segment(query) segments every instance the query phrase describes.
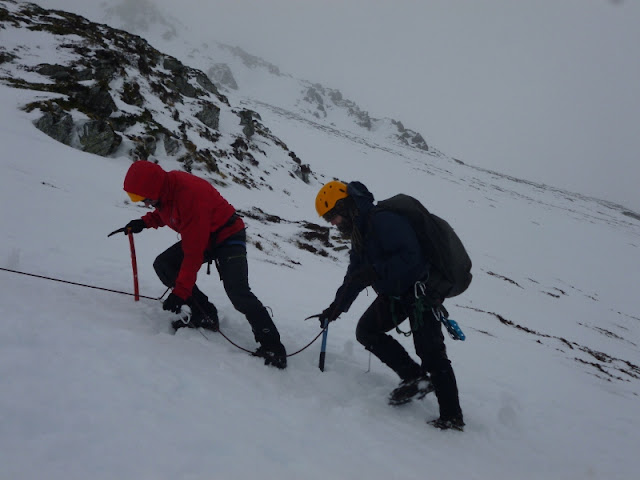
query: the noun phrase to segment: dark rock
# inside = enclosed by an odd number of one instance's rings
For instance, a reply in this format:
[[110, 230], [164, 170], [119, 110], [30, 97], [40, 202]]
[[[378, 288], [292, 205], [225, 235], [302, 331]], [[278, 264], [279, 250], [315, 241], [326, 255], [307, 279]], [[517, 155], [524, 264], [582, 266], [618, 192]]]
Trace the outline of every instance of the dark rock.
[[218, 130], [219, 126], [220, 108], [213, 104], [209, 102], [205, 102], [199, 112], [195, 114], [195, 117], [199, 119], [203, 123], [210, 128], [214, 130]]
[[231, 70], [227, 64], [219, 63], [214, 65], [209, 69], [207, 73], [210, 78], [215, 82], [228, 88], [233, 90], [237, 90], [238, 86], [236, 81], [233, 75]]
[[74, 100], [78, 102], [83, 107], [85, 111], [93, 112], [99, 116], [103, 117], [107, 117], [117, 110], [117, 107], [108, 90], [98, 85], [88, 88], [80, 88], [74, 96]]
[[168, 82], [169, 86], [176, 90], [180, 94], [186, 97], [192, 98], [196, 98], [200, 96], [200, 92], [189, 82], [189, 78], [186, 74], [176, 74], [173, 79], [174, 80]]
[[135, 82], [125, 82], [123, 86], [123, 90], [121, 94], [121, 99], [127, 104], [136, 106], [141, 107], [144, 103], [145, 100], [140, 91], [140, 87], [138, 83], [134, 81]]
[[148, 160], [151, 156], [155, 154], [157, 146], [157, 139], [152, 135], [146, 135], [142, 137], [137, 137], [133, 139], [135, 146], [132, 152], [130, 152], [131, 157], [137, 160]]
[[52, 78], [53, 80], [67, 82], [73, 79], [74, 75], [74, 69], [71, 67], [66, 67], [61, 65], [41, 64], [36, 67], [35, 71], [40, 74]]
[[209, 92], [217, 95], [218, 91], [216, 87], [206, 75], [201, 72], [195, 72], [194, 75], [197, 82], [204, 89]]
[[120, 136], [116, 134], [109, 124], [103, 120], [91, 120], [83, 125], [78, 139], [82, 150], [89, 153], [93, 153], [97, 155], [106, 156], [113, 152], [120, 144], [122, 140]]
[[172, 156], [178, 153], [180, 149], [180, 144], [179, 140], [170, 135], [165, 134], [163, 140], [165, 150], [166, 154]]
[[58, 141], [67, 145], [71, 145], [74, 125], [73, 120], [70, 114], [63, 111], [59, 106], [55, 105], [52, 109], [52, 111], [45, 112], [41, 118], [35, 122], [35, 126], [44, 133]]
[[248, 139], [255, 134], [254, 117], [259, 119], [260, 118], [259, 114], [251, 110], [246, 109], [239, 112], [238, 115], [240, 118], [240, 125], [243, 125], [243, 132]]

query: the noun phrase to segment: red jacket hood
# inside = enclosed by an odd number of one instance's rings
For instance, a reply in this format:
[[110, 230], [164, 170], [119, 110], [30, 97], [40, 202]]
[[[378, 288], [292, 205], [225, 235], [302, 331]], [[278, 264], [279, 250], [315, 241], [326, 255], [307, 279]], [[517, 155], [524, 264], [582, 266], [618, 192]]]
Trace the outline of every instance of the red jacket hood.
[[162, 169], [159, 165], [148, 161], [141, 160], [133, 163], [130, 167], [125, 177], [124, 184], [124, 190], [129, 193], [139, 195], [152, 200], [156, 200], [160, 199], [163, 188], [167, 179], [167, 172]]

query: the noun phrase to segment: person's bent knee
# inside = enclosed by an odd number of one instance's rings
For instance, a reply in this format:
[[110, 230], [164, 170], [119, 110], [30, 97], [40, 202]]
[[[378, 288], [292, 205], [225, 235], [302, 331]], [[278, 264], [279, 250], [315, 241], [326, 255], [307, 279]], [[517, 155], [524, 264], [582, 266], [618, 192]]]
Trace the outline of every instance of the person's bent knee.
[[369, 329], [364, 327], [359, 323], [356, 329], [356, 337], [357, 341], [367, 349], [375, 342], [380, 333]]
[[175, 281], [176, 274], [172, 276], [169, 272], [171, 271], [166, 260], [162, 258], [162, 255], [160, 255], [154, 260], [153, 267], [157, 275], [163, 284], [170, 287], [174, 285]]

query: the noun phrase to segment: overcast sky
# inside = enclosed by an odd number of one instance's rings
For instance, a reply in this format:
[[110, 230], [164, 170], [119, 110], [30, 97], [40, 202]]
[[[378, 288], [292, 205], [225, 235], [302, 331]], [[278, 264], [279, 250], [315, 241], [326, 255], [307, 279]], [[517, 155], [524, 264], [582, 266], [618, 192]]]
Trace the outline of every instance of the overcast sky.
[[[640, 212], [639, 172], [640, 130], [640, 2], [636, 0], [323, 0], [153, 0], [206, 37], [238, 46], [279, 66], [284, 72], [337, 89], [375, 117], [391, 117], [422, 133], [427, 141], [448, 154], [475, 165], [616, 201]], [[73, 4], [74, 0], [45, 0], [41, 4]]]

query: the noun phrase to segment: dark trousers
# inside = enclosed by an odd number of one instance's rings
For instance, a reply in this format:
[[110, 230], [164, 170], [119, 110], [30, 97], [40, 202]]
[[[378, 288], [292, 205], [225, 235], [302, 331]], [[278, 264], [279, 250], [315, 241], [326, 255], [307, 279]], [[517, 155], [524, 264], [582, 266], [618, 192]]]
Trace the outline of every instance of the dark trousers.
[[[462, 415], [455, 376], [450, 361], [447, 356], [441, 324], [429, 309], [423, 313], [422, 324], [418, 326], [415, 317], [414, 309], [411, 299], [400, 300], [380, 295], [371, 305], [360, 318], [356, 330], [356, 338], [366, 348], [398, 374], [404, 380], [414, 378], [426, 372], [430, 374], [440, 409], [440, 417], [447, 419]], [[394, 302], [393, 311], [398, 326], [409, 317], [411, 325], [414, 325], [413, 339], [416, 352], [423, 365], [418, 365], [410, 356], [398, 341], [386, 333], [395, 328], [391, 302]]]
[[[214, 260], [225, 290], [234, 308], [245, 315], [251, 326], [256, 341], [264, 346], [277, 345], [281, 342], [279, 333], [267, 310], [251, 290], [248, 281], [248, 267], [245, 240], [245, 232], [241, 231], [228, 239], [220, 245], [210, 245], [204, 255], [204, 264]], [[154, 262], [154, 268], [161, 281], [168, 287], [174, 287], [184, 256], [182, 248], [182, 242], [178, 242], [159, 255]], [[191, 307], [193, 311], [215, 308], [209, 301], [207, 296], [194, 284], [191, 297], [187, 302]]]

